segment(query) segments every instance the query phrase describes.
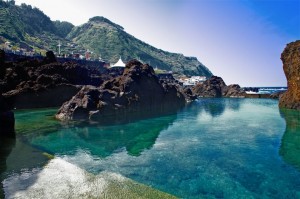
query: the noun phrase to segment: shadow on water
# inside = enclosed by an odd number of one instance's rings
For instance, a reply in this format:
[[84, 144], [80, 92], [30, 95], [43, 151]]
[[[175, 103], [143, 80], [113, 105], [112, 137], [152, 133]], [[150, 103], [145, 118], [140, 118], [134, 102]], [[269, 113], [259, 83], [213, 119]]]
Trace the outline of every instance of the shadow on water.
[[142, 119], [137, 119], [136, 117], [131, 115], [116, 121], [115, 118], [108, 118], [99, 122], [78, 122], [65, 125], [50, 133], [49, 131], [44, 132], [40, 132], [38, 136], [29, 137], [29, 142], [38, 148], [39, 148], [52, 154], [73, 154], [77, 152], [79, 148], [89, 152], [93, 155], [100, 157], [106, 157], [125, 148], [128, 154], [132, 156], [139, 156], [144, 150], [152, 148], [161, 131], [168, 128], [177, 118], [177, 114], [173, 113], [158, 117], [158, 116], [145, 119], [148, 117], [138, 117]]
[[293, 165], [294, 166], [298, 169], [300, 169], [300, 112], [292, 110], [283, 109], [279, 111], [281, 115], [285, 120], [286, 122], [286, 128], [283, 136], [281, 142], [280, 150], [279, 152], [283, 159], [285, 161], [289, 164]]
[[[23, 169], [29, 170], [35, 168], [39, 166], [43, 166], [49, 161], [48, 157], [43, 154], [43, 152], [28, 145], [24, 143], [18, 138], [1, 138], [0, 143], [0, 178], [1, 186], [3, 186], [2, 182], [10, 175], [15, 173], [19, 173], [25, 170]], [[4, 198], [5, 196], [3, 187], [1, 187], [0, 192], [0, 198]], [[34, 180], [31, 182], [34, 183]]]
[[[4, 171], [5, 173], [7, 168], [7, 164], [6, 162], [8, 157], [12, 150], [15, 146], [16, 142], [15, 138], [8, 138], [0, 137], [0, 182], [1, 180], [1, 183], [4, 178]], [[4, 198], [4, 194], [3, 189], [1, 186], [0, 193], [0, 198]]]
[[[39, 109], [33, 110], [16, 111], [16, 128], [17, 138], [12, 140], [0, 139], [0, 166], [1, 182], [11, 175], [28, 171], [34, 168], [40, 168], [47, 164], [49, 157], [43, 153], [46, 152], [55, 155], [60, 155], [76, 153], [77, 149], [81, 149], [99, 157], [106, 157], [125, 148], [127, 153], [132, 156], [139, 156], [144, 150], [152, 148], [161, 131], [168, 128], [177, 118], [177, 111], [173, 112], [166, 112], [162, 117], [153, 113], [131, 114], [121, 118], [115, 118], [109, 117], [97, 122], [86, 122], [79, 121], [66, 123], [62, 123], [54, 119], [53, 115], [56, 113], [57, 109]], [[29, 187], [35, 183], [37, 179], [32, 179], [26, 187]], [[2, 188], [0, 191], [0, 198], [4, 198], [4, 192]]]
[[17, 130], [28, 144], [38, 149], [54, 155], [75, 154], [80, 148], [92, 154], [101, 157], [106, 157], [117, 151], [119, 151], [125, 148], [128, 154], [134, 156], [139, 156], [145, 150], [151, 148], [154, 144], [161, 131], [165, 129], [176, 120], [178, 110], [175, 110], [161, 113], [156, 111], [150, 112], [142, 112], [110, 116], [104, 117], [96, 121], [75, 121], [62, 123], [54, 119], [53, 116], [57, 110], [55, 109], [44, 109], [38, 110], [21, 111], [16, 114], [17, 124]]

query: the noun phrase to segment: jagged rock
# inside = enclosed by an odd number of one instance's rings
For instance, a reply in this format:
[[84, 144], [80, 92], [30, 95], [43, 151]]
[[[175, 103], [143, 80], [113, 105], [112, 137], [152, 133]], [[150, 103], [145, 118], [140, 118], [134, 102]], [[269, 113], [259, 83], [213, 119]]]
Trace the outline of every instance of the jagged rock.
[[6, 70], [5, 65], [4, 67], [5, 59], [5, 51], [4, 50], [0, 50], [0, 78], [2, 79], [4, 77]]
[[300, 110], [300, 40], [288, 44], [281, 55], [281, 59], [283, 63], [283, 69], [287, 79], [288, 89], [285, 93], [280, 96], [279, 103], [279, 107], [284, 108]]
[[213, 76], [204, 82], [196, 85], [191, 89], [194, 95], [198, 96], [199, 97], [242, 97], [246, 96], [244, 91], [239, 85], [235, 84], [227, 86], [221, 77]]
[[227, 86], [222, 89], [222, 96], [225, 97], [241, 97], [245, 96], [245, 91], [243, 91], [243, 89], [237, 84], [232, 84]]
[[48, 51], [47, 53], [46, 51], [46, 56], [44, 60], [45, 63], [52, 63], [57, 61], [55, 56], [53, 52], [54, 51]]
[[201, 84], [198, 84], [193, 87], [192, 88], [193, 93], [199, 97], [222, 97], [222, 88], [226, 86], [226, 85], [221, 77], [213, 76]]
[[274, 99], [279, 99], [281, 95], [285, 93], [287, 91], [280, 91], [278, 92], [277, 92], [270, 94], [269, 98]]
[[15, 127], [15, 121], [14, 114], [9, 108], [8, 104], [7, 104], [5, 99], [0, 92], [0, 139], [2, 139], [1, 137], [14, 137], [15, 135], [15, 130], [14, 125]]
[[0, 50], [0, 64], [3, 64], [5, 61], [5, 51], [4, 50]]
[[12, 90], [4, 94], [5, 98], [9, 101], [9, 108], [24, 109], [38, 108], [55, 107], [59, 107], [63, 103], [68, 100], [78, 92], [81, 88], [81, 86], [77, 86], [68, 84], [61, 84], [50, 86], [45, 86], [38, 84], [30, 82], [24, 82], [23, 87], [15, 90]]
[[[74, 62], [67, 62], [63, 63], [55, 62], [47, 64], [43, 61], [31, 60], [27, 58], [19, 62], [10, 62], [4, 64], [5, 70], [4, 78], [0, 80], [0, 92], [3, 92], [11, 108], [37, 108], [59, 106], [73, 96], [80, 90], [82, 86], [76, 86], [79, 85], [92, 85], [99, 86], [103, 82], [102, 78], [106, 75], [97, 76], [97, 73], [92, 73], [89, 69]], [[46, 59], [51, 58], [51, 53]]]
[[56, 115], [56, 118], [61, 120], [80, 119], [87, 119], [98, 120], [104, 117], [109, 116], [123, 117], [129, 113], [133, 114], [148, 113], [161, 113], [167, 111], [175, 110], [180, 107], [184, 106], [186, 101], [184, 96], [175, 85], [163, 84], [165, 85], [160, 84], [158, 79], [155, 75], [153, 68], [146, 64], [145, 65], [133, 59], [132, 61], [128, 62], [122, 76], [104, 82], [100, 88], [86, 86], [69, 101], [64, 103]]

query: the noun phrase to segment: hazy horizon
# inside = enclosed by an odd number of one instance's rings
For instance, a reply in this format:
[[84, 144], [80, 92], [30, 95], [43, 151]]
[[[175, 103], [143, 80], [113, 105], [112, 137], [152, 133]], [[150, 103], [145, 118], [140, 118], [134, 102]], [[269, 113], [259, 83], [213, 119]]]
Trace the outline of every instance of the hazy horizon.
[[77, 26], [87, 22], [89, 18], [96, 16], [103, 16], [124, 27], [125, 31], [139, 39], [157, 48], [172, 52], [181, 53], [187, 56], [194, 56], [211, 70], [214, 75], [221, 76], [227, 84], [237, 83], [243, 86], [286, 86], [286, 79], [283, 72], [280, 55], [286, 44], [300, 38], [300, 1], [296, 0], [192, 0], [112, 0], [108, 1], [102, 0], [90, 0], [84, 1], [72, 0], [59, 1], [17, 0], [16, 4], [26, 3], [38, 8], [53, 20], [68, 21]]

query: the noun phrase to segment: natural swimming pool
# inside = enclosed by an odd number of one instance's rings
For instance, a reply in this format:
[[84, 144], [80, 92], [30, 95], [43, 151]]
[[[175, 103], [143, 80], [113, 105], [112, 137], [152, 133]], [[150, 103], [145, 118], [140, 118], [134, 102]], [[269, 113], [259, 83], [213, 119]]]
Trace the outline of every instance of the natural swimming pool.
[[[49, 161], [43, 153], [51, 154], [60, 159], [94, 175], [98, 175], [104, 172], [119, 174], [135, 181], [182, 198], [300, 198], [300, 123], [299, 112], [283, 110], [279, 110], [277, 105], [278, 101], [269, 99], [224, 99], [201, 99], [192, 103], [176, 114], [157, 117], [124, 124], [117, 124], [103, 125], [95, 123], [60, 123], [53, 119], [54, 109], [47, 109], [16, 111], [16, 119], [17, 139], [15, 143], [7, 144], [1, 150], [11, 151], [5, 158], [6, 166], [1, 168], [4, 190], [7, 197], [26, 196], [26, 192], [37, 183], [41, 184], [36, 189], [42, 190], [52, 188], [48, 184], [44, 187], [38, 179], [43, 177], [37, 174]], [[47, 179], [54, 182], [53, 176], [49, 175]], [[72, 179], [71, 170], [68, 177]], [[59, 185], [65, 189], [69, 186]]]

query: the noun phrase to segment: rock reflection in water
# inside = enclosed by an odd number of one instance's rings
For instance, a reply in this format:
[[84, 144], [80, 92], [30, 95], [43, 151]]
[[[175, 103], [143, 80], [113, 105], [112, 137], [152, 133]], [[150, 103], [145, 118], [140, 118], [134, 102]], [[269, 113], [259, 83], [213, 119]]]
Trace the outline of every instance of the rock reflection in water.
[[[243, 101], [243, 99], [230, 99], [232, 100], [224, 99], [215, 99], [207, 98], [209, 99], [201, 98], [198, 101], [202, 106], [199, 108], [204, 111], [213, 117], [218, 117], [222, 115], [225, 111], [227, 109], [233, 110], [234, 111], [238, 111]], [[196, 107], [198, 108], [200, 107]]]
[[292, 110], [282, 109], [280, 112], [282, 117], [285, 119], [286, 123], [286, 127], [285, 132], [282, 138], [280, 150], [280, 154], [286, 162], [294, 166], [299, 169], [300, 169], [300, 112]]
[[93, 155], [101, 157], [105, 157], [110, 155], [125, 148], [129, 155], [138, 156], [145, 150], [151, 148], [154, 144], [161, 131], [168, 128], [168, 127], [177, 117], [176, 113], [171, 115], [164, 116], [148, 119], [140, 120], [133, 122], [120, 125], [118, 121], [114, 122], [112, 119], [110, 123], [89, 123], [85, 122], [81, 123], [74, 123], [66, 128], [62, 126], [51, 133], [48, 130], [44, 135], [41, 131], [38, 136], [31, 136], [27, 138], [31, 144], [39, 148], [52, 154], [57, 154], [61, 155], [68, 154], [75, 154], [79, 145], [81, 149], [88, 151]]

